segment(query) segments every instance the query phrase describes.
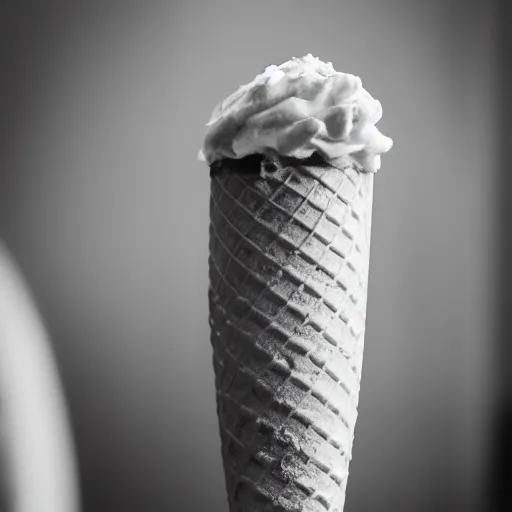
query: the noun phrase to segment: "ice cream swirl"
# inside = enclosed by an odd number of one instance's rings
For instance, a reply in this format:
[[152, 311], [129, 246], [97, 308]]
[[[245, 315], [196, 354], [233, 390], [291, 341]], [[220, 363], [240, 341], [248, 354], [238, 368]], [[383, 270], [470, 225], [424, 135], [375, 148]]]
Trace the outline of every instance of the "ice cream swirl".
[[382, 105], [363, 88], [360, 78], [353, 75], [335, 71], [331, 63], [325, 63], [310, 54], [301, 58], [295, 58], [278, 66], [269, 66], [249, 84], [240, 86], [238, 90], [216, 106], [207, 127], [203, 148], [199, 156], [210, 164], [222, 158], [241, 158], [250, 154], [261, 153], [270, 148], [285, 156], [306, 158], [316, 151], [332, 165], [340, 166], [347, 162], [347, 156], [359, 162], [365, 171], [376, 172], [380, 167], [380, 155], [392, 147], [393, 141], [379, 132], [375, 125], [382, 116]]

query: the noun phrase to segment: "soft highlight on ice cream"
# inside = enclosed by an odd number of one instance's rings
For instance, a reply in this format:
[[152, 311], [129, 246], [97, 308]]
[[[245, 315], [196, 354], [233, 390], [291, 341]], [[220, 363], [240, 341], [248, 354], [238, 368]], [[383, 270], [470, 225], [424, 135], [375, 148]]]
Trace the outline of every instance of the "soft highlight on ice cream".
[[278, 66], [269, 66], [249, 84], [243, 85], [215, 108], [207, 127], [203, 148], [198, 156], [210, 164], [223, 158], [238, 158], [272, 149], [285, 156], [306, 158], [316, 151], [327, 161], [335, 166], [341, 166], [350, 158], [355, 159], [367, 172], [376, 172], [380, 167], [380, 155], [392, 147], [393, 141], [379, 132], [375, 125], [382, 116], [382, 105], [364, 89], [359, 77], [349, 74], [335, 71], [331, 63], [325, 63], [310, 54], [301, 58], [294, 58]]

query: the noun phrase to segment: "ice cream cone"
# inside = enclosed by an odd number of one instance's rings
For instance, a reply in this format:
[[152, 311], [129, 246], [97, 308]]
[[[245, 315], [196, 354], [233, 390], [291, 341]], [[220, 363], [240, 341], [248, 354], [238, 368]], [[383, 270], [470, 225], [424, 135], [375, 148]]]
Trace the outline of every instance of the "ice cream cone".
[[342, 512], [356, 422], [363, 353], [369, 259], [373, 176], [351, 159], [346, 166], [334, 167], [316, 154], [305, 160], [281, 156], [274, 152], [265, 152], [238, 160], [222, 159], [211, 167], [210, 250], [210, 319], [222, 453], [230, 512], [295, 511]]
[[380, 169], [380, 155], [390, 149], [393, 141], [379, 132], [375, 125], [382, 116], [382, 105], [365, 90], [359, 77], [335, 71], [332, 65], [310, 55], [267, 68], [217, 106], [211, 116], [200, 157], [210, 165], [211, 187], [210, 231], [210, 317], [219, 422], [227, 492], [231, 512], [343, 512], [356, 421], [362, 367], [366, 311], [374, 173]]

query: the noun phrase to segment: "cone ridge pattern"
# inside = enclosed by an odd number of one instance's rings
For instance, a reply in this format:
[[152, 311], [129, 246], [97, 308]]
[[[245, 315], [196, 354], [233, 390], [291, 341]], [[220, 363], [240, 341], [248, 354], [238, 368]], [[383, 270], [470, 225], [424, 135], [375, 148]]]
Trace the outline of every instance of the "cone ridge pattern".
[[223, 171], [211, 178], [210, 215], [209, 304], [219, 423], [227, 492], [231, 512], [343, 512], [357, 411], [363, 352], [367, 291], [373, 175], [350, 166], [342, 170], [326, 165], [289, 165], [278, 158], [263, 160], [261, 174]]

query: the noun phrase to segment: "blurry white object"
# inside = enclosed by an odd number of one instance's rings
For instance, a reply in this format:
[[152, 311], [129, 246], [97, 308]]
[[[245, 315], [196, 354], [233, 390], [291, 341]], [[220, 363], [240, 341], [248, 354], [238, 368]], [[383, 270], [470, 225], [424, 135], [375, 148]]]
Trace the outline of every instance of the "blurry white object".
[[64, 399], [49, 342], [46, 333], [19, 271], [0, 242], [0, 428], [3, 443], [0, 464], [7, 479], [8, 502], [12, 507], [12, 512], [78, 512], [78, 488], [74, 455]]

